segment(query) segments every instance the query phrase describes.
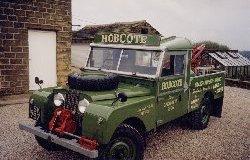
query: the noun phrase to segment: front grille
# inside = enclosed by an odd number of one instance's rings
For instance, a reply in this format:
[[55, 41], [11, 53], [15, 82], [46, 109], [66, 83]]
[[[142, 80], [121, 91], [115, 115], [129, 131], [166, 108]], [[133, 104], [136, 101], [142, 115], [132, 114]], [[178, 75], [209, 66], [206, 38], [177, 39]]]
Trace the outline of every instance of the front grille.
[[78, 110], [79, 97], [79, 93], [77, 91], [73, 90], [69, 90], [66, 94], [65, 99], [65, 103], [64, 107], [67, 109], [71, 110], [74, 114], [73, 119], [76, 123], [77, 121], [78, 127], [81, 127], [82, 117], [81, 113]]
[[29, 104], [29, 118], [33, 119], [34, 120], [38, 120], [40, 117], [40, 108], [33, 104]]
[[76, 91], [72, 90], [71, 90], [66, 93], [65, 102], [65, 108], [70, 110], [74, 112], [78, 111], [77, 110], [78, 105], [79, 101], [79, 95]]

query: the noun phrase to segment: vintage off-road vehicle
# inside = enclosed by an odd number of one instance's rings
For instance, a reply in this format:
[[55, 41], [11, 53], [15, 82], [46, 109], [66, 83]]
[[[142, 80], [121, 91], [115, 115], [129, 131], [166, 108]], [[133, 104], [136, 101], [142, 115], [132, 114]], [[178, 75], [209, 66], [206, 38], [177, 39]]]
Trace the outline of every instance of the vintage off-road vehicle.
[[[29, 117], [36, 121], [34, 126], [24, 124], [20, 124], [20, 129], [33, 133], [39, 145], [48, 150], [55, 150], [61, 147], [70, 149], [91, 158], [110, 159], [143, 159], [144, 151], [146, 145], [145, 138], [147, 132], [152, 131], [156, 131], [158, 127], [180, 117], [184, 117], [192, 129], [203, 129], [207, 127], [210, 116], [221, 117], [224, 91], [224, 73], [216, 71], [197, 76], [191, 70], [192, 45], [188, 39], [173, 37], [166, 39], [160, 43], [160, 37], [151, 35], [123, 34], [104, 34], [95, 36], [95, 43], [91, 44], [91, 50], [88, 58], [86, 67], [82, 68], [82, 73], [69, 74], [67, 86], [63, 87], [44, 88], [34, 91], [29, 101]], [[40, 84], [40, 80], [36, 77], [36, 83]]]

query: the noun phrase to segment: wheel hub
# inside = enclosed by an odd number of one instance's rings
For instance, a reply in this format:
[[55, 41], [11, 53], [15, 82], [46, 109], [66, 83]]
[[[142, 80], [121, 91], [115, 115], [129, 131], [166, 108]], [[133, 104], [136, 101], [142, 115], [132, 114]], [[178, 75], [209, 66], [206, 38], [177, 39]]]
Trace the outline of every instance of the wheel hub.
[[135, 154], [135, 148], [133, 144], [124, 142], [123, 141], [119, 141], [119, 142], [114, 143], [110, 150], [110, 159], [129, 160], [127, 159], [129, 159], [133, 158]]

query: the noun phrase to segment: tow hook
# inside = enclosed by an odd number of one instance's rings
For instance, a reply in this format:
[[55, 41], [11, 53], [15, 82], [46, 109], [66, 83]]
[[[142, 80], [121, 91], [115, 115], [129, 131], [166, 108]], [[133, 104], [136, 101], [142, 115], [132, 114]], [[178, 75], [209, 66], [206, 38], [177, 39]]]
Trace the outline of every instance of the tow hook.
[[53, 142], [52, 141], [50, 134], [47, 139], [49, 142]]

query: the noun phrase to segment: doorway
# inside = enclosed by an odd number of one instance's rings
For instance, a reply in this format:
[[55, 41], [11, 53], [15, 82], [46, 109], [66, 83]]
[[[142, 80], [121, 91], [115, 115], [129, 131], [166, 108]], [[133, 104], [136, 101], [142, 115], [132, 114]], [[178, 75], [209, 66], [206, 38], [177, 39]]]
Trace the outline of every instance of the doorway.
[[56, 32], [51, 31], [29, 30], [28, 32], [29, 54], [29, 90], [34, 90], [39, 89], [39, 87], [35, 82], [35, 77], [39, 77], [39, 79], [43, 80], [42, 88], [52, 87], [57, 85], [56, 63]]

